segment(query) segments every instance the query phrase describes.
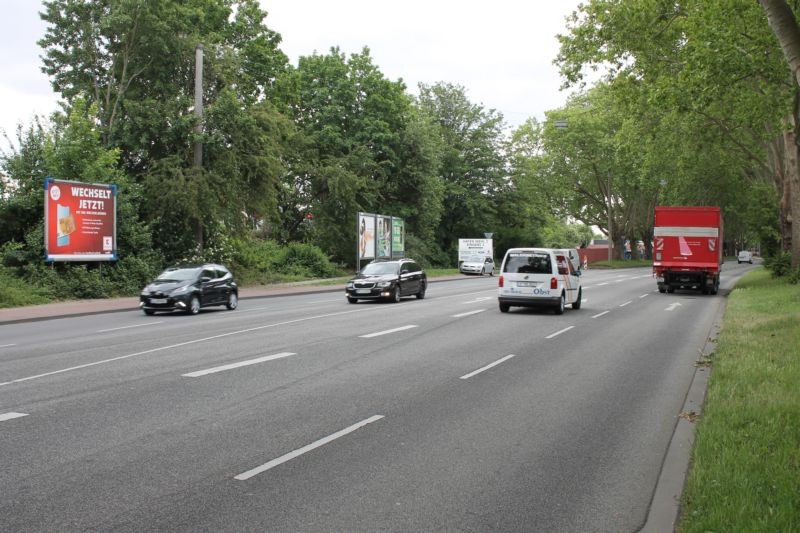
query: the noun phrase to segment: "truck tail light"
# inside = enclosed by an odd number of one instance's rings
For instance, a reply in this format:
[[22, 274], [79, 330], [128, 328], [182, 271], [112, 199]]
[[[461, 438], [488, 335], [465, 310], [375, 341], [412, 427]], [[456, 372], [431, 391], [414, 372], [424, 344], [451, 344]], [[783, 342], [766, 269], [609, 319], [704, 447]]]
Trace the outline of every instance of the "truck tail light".
[[498, 277], [498, 286], [502, 288], [503, 286], [504, 288], [504, 279], [502, 275]]
[[550, 283], [550, 289], [557, 289], [558, 285], [558, 281], [556, 277], [552, 277]]

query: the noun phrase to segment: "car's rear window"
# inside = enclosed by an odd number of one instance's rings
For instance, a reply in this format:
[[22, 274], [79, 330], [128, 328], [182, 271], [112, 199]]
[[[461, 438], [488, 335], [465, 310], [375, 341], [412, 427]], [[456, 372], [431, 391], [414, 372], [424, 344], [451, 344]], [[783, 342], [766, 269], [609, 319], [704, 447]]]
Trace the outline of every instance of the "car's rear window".
[[508, 255], [505, 263], [503, 272], [510, 273], [527, 273], [548, 274], [552, 273], [551, 259], [549, 254], [539, 253], [512, 253]]

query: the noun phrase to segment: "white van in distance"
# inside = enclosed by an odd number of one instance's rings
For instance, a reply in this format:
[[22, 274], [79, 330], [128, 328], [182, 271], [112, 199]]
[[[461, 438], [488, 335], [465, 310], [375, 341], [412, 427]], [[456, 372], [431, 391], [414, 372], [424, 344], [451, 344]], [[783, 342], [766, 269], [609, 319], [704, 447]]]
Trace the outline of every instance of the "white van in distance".
[[566, 251], [546, 248], [512, 248], [507, 251], [502, 263], [498, 283], [498, 301], [500, 311], [506, 313], [512, 306], [529, 307], [551, 307], [557, 314], [562, 315], [567, 304], [576, 310], [581, 307], [582, 291], [580, 279], [581, 272], [575, 268]]

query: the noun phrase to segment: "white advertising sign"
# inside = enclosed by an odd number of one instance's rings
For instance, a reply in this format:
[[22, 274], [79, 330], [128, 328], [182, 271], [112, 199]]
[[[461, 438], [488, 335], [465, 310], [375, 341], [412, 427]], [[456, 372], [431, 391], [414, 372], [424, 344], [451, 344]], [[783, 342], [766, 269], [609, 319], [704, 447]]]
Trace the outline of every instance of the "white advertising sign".
[[465, 261], [469, 256], [478, 255], [486, 257], [493, 257], [493, 239], [459, 239], [459, 261]]

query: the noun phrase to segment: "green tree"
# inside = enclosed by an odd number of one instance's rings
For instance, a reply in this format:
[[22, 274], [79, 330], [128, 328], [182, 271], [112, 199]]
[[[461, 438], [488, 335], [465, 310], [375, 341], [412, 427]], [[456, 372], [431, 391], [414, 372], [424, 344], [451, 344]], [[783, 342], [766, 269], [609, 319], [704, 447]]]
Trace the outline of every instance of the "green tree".
[[[508, 220], [500, 221], [499, 200], [509, 200], [508, 192], [514, 189], [506, 179], [508, 173], [504, 154], [505, 142], [503, 116], [496, 111], [471, 102], [468, 98], [464, 87], [446, 83], [431, 85], [420, 84], [418, 102], [421, 111], [436, 125], [441, 145], [441, 166], [439, 172], [443, 186], [442, 215], [437, 235], [440, 248], [451, 254], [456, 251], [458, 239], [482, 236], [484, 232], [500, 232]], [[518, 214], [511, 219], [517, 220]]]
[[[695, 197], [707, 196], [706, 192], [724, 188], [730, 200], [760, 182], [772, 183], [779, 195], [780, 219], [784, 247], [791, 243], [790, 205], [787, 176], [793, 176], [796, 158], [785, 147], [794, 145], [794, 139], [787, 136], [797, 93], [786, 86], [786, 68], [770, 34], [760, 5], [733, 1], [707, 2], [692, 0], [670, 3], [651, 0], [620, 2], [613, 0], [594, 0], [582, 6], [572, 19], [567, 36], [561, 36], [561, 51], [557, 61], [568, 84], [580, 83], [585, 69], [602, 67], [611, 85], [639, 83], [652, 117], [677, 126], [680, 136], [661, 134], [662, 152], [670, 155], [682, 173], [669, 177], [667, 196], [691, 199], [690, 187], [675, 192], [674, 184], [693, 184]], [[720, 172], [711, 164], [712, 157], [701, 149], [718, 157]], [[722, 204], [728, 216], [739, 216], [736, 211]], [[681, 146], [688, 148], [682, 155]], [[695, 165], [694, 173], [688, 165]]]
[[367, 48], [348, 58], [334, 47], [329, 54], [301, 57], [297, 68], [283, 80], [279, 90], [294, 121], [302, 134], [293, 145], [295, 150], [283, 188], [284, 231], [291, 237], [304, 228], [302, 221], [307, 213], [313, 213], [313, 239], [337, 260], [350, 262], [355, 250], [354, 232], [356, 212], [363, 211], [409, 217], [409, 228], [430, 234], [438, 206], [437, 183], [432, 179], [437, 162], [436, 145], [427, 140], [428, 124], [415, 114], [403, 82], [387, 80], [373, 63]]
[[[220, 227], [232, 232], [241, 227], [241, 214], [265, 213], [276, 206], [276, 184], [283, 173], [278, 164], [284, 149], [267, 138], [285, 127], [276, 109], [263, 103], [272, 96], [275, 83], [287, 68], [287, 57], [277, 48], [281, 37], [263, 24], [266, 14], [255, 0], [152, 0], [106, 0], [88, 3], [76, 0], [48, 0], [42, 18], [50, 24], [40, 44], [44, 49], [44, 71], [51, 76], [54, 89], [63, 95], [69, 106], [80, 96], [94, 106], [104, 146], [120, 148], [122, 166], [145, 186], [155, 216], [158, 245], [179, 255], [203, 244], [203, 235], [213, 240]], [[204, 131], [199, 140], [193, 130], [197, 120], [192, 112], [196, 44], [204, 44]], [[192, 142], [201, 140], [207, 149], [203, 168], [192, 168]], [[200, 237], [191, 239], [183, 235], [187, 229]], [[253, 150], [264, 151], [253, 158]], [[277, 218], [273, 211], [268, 218]]]

